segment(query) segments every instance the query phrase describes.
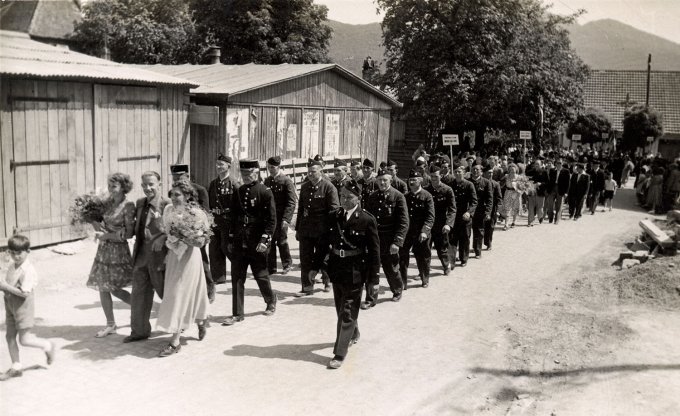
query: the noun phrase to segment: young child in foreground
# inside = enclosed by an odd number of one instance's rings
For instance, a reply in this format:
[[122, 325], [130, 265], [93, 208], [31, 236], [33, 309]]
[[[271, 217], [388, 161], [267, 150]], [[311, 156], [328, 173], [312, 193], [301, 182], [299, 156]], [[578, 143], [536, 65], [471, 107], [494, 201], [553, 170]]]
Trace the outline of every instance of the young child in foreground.
[[603, 209], [603, 213], [607, 209], [611, 212], [612, 208], [613, 199], [616, 193], [616, 190], [618, 186], [616, 180], [613, 180], [613, 175], [611, 172], [607, 172], [605, 183], [604, 196], [604, 203], [605, 209]]
[[40, 348], [45, 352], [48, 366], [55, 360], [56, 346], [53, 342], [37, 337], [30, 332], [34, 324], [34, 290], [38, 282], [38, 278], [35, 270], [28, 259], [28, 255], [30, 251], [30, 242], [28, 238], [22, 235], [14, 235], [8, 241], [9, 254], [14, 263], [9, 266], [5, 278], [0, 278], [0, 290], [4, 292], [4, 299], [6, 315], [6, 338], [12, 365], [10, 369], [4, 376], [5, 378], [22, 376], [22, 368], [17, 340], [17, 334], [20, 345], [28, 347]]

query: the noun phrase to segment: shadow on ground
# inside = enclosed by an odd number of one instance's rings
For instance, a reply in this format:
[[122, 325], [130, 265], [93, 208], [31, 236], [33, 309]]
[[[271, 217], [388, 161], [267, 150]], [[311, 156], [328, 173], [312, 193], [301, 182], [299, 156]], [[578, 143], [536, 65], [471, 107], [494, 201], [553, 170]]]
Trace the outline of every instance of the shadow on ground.
[[523, 369], [512, 370], [476, 367], [470, 369], [471, 372], [479, 374], [487, 374], [502, 377], [506, 376], [513, 377], [555, 378], [553, 377], [559, 377], [580, 376], [590, 374], [604, 374], [622, 372], [662, 371], [675, 371], [680, 370], [680, 364], [624, 364], [617, 365], [589, 367], [574, 369], [543, 371], [534, 371]]
[[231, 350], [224, 351], [224, 355], [237, 357], [246, 356], [267, 359], [284, 359], [296, 361], [306, 361], [325, 366], [328, 362], [330, 357], [318, 354], [315, 351], [333, 347], [334, 343], [321, 343], [319, 344], [282, 344], [270, 346], [240, 345], [233, 346]]

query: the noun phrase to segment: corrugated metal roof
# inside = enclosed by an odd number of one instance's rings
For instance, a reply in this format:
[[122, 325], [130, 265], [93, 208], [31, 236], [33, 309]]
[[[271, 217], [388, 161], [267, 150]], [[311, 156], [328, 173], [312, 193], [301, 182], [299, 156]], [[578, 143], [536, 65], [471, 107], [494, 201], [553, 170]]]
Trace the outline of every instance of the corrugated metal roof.
[[328, 70], [336, 71], [342, 76], [359, 85], [388, 102], [394, 107], [399, 107], [403, 105], [393, 97], [377, 88], [349, 71], [336, 64], [291, 64], [269, 65], [252, 64], [240, 65], [225, 65], [221, 64], [207, 65], [197, 65], [186, 64], [182, 65], [138, 65], [138, 67], [144, 68], [164, 74], [186, 78], [201, 85], [191, 90], [192, 93], [200, 94], [233, 95], [242, 93], [311, 74]]
[[0, 30], [0, 73], [4, 75], [27, 76], [55, 79], [69, 79], [99, 81], [115, 81], [129, 83], [149, 85], [183, 85], [193, 87], [199, 85], [191, 81], [181, 78], [141, 69], [135, 66], [117, 63], [75, 52], [62, 48], [31, 40], [27, 35], [23, 33]]
[[[625, 107], [633, 103], [645, 103], [647, 71], [629, 71], [597, 70], [592, 72], [585, 85], [584, 98], [586, 107], [593, 107], [601, 109], [610, 116], [613, 128], [619, 131], [623, 130], [622, 123]], [[680, 71], [652, 71], [650, 79], [650, 106], [662, 113], [664, 132], [672, 134], [680, 134]], [[625, 103], [628, 96], [629, 102]]]

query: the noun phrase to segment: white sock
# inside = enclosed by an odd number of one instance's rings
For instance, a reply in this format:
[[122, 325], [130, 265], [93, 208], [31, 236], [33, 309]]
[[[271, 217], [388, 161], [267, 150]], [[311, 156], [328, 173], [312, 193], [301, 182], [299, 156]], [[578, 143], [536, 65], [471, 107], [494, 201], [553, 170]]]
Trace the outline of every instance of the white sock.
[[14, 362], [13, 364], [12, 362], [11, 369], [18, 371], [21, 371], [22, 369], [23, 368], [21, 363], [19, 362]]

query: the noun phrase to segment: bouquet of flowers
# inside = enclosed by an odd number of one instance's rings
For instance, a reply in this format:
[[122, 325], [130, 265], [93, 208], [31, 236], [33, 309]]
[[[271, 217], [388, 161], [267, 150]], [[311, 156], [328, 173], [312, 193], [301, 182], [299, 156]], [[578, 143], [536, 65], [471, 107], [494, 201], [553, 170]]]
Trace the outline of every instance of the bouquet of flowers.
[[536, 188], [534, 182], [528, 179], [528, 177], [524, 175], [518, 175], [515, 179], [514, 184], [515, 182], [515, 188], [518, 192], [522, 193], [526, 193], [527, 195], [531, 195], [536, 193]]
[[71, 225], [75, 226], [87, 224], [99, 223], [103, 221], [103, 216], [108, 207], [109, 200], [107, 195], [101, 194], [93, 193], [84, 194], [76, 196], [73, 201], [69, 209], [69, 213], [71, 218]]
[[[165, 231], [167, 235], [167, 240], [166, 245], [171, 249], [179, 256], [185, 251], [188, 245], [198, 247], [205, 245], [212, 235], [213, 219], [212, 215], [203, 211], [199, 207], [192, 206], [192, 207], [177, 209], [165, 222]], [[199, 212], [203, 213], [200, 216]]]

